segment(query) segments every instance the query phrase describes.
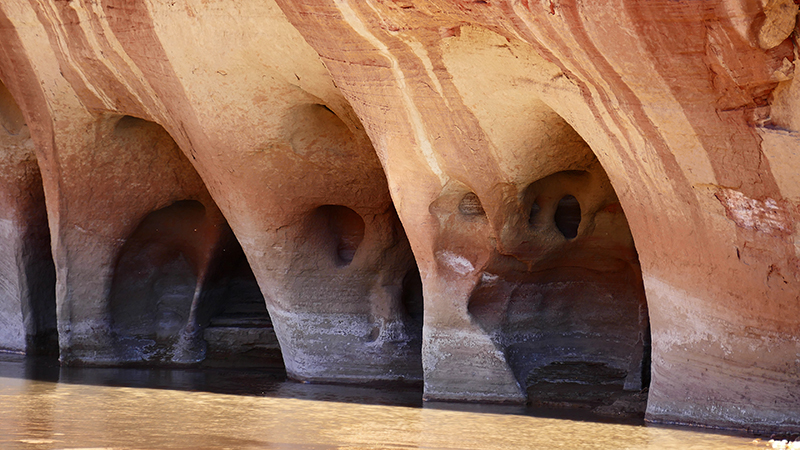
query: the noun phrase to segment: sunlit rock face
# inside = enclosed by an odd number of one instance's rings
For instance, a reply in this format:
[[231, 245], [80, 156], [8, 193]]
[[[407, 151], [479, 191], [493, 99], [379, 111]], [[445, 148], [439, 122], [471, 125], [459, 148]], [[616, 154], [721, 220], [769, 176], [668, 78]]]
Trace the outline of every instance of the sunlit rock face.
[[750, 2], [398, 1], [313, 0], [264, 2], [104, 0], [97, 2], [4, 2], [0, 8], [0, 164], [2, 168], [0, 227], [0, 349], [28, 352], [54, 343], [52, 260], [55, 264], [58, 343], [63, 363], [180, 364], [274, 350], [273, 332], [290, 378], [313, 381], [423, 380], [426, 399], [569, 405], [616, 412], [648, 386], [647, 416], [650, 420], [757, 429], [799, 430], [800, 354], [797, 247], [799, 91], [793, 80], [797, 6], [791, 1]]

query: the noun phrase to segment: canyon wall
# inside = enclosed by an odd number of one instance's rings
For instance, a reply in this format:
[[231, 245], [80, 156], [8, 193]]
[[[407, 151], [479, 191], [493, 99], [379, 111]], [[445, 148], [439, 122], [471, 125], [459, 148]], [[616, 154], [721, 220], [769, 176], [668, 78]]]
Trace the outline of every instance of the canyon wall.
[[228, 2], [216, 0], [13, 0], [0, 4], [0, 237], [0, 349], [36, 354], [57, 345], [62, 364], [196, 364], [214, 355], [233, 355], [268, 347], [273, 332], [291, 379], [331, 382], [422, 381], [427, 400], [507, 402], [579, 407], [622, 414], [646, 395], [646, 417], [652, 421], [771, 431], [800, 431], [800, 238], [798, 234], [800, 89], [794, 82], [797, 6], [792, 0], [673, 2], [632, 1], [291, 0]]

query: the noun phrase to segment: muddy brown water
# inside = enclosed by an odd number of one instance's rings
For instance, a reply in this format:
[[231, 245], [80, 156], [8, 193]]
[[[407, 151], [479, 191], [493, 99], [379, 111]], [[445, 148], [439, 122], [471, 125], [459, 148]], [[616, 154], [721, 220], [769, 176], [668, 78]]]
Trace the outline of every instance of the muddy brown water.
[[531, 410], [495, 406], [422, 403], [420, 387], [392, 388], [300, 384], [284, 380], [281, 371], [204, 369], [200, 370], [61, 368], [55, 362], [0, 356], [0, 450], [76, 449], [315, 449], [624, 449], [770, 449], [766, 440], [686, 429], [650, 426], [639, 423], [605, 423], [577, 418], [536, 417]]

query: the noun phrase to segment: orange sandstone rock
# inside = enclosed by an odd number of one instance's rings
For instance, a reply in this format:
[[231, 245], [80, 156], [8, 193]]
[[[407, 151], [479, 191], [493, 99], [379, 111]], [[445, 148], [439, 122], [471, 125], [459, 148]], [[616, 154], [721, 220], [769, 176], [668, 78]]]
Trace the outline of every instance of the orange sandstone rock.
[[[0, 78], [20, 112], [2, 106], [5, 130], [27, 124], [31, 138], [2, 138], [4, 217], [14, 217], [0, 245], [2, 261], [19, 261], [21, 243], [45, 240], [40, 197], [24, 207], [19, 191], [40, 192], [31, 149], [40, 169], [57, 279], [58, 331], [62, 362], [119, 363], [129, 361], [189, 363], [203, 358], [204, 328], [234, 279], [239, 243], [264, 297], [290, 377], [320, 381], [424, 380], [426, 399], [564, 404], [602, 403], [649, 386], [648, 420], [767, 430], [797, 430], [800, 384], [797, 222], [800, 193], [797, 180], [798, 89], [794, 81], [797, 7], [792, 1], [605, 1], [317, 0], [262, 2], [104, 0], [97, 2], [5, 2], [0, 8]], [[2, 335], [4, 348], [22, 349], [19, 310], [27, 290], [7, 289], [0, 311], [17, 330]], [[20, 262], [2, 265], [3, 277], [18, 276]], [[20, 240], [28, 227], [39, 237]]]

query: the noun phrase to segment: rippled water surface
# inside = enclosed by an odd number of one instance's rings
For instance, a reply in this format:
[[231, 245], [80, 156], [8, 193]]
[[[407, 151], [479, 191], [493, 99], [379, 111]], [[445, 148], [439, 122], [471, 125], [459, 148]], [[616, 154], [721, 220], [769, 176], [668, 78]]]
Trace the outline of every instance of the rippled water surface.
[[309, 385], [282, 381], [280, 375], [253, 371], [76, 369], [60, 370], [56, 365], [6, 359], [0, 362], [0, 449], [449, 449], [767, 449], [767, 443], [749, 438], [670, 428], [533, 417], [521, 410], [429, 404], [422, 405], [418, 388], [407, 390]]

